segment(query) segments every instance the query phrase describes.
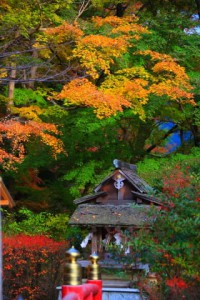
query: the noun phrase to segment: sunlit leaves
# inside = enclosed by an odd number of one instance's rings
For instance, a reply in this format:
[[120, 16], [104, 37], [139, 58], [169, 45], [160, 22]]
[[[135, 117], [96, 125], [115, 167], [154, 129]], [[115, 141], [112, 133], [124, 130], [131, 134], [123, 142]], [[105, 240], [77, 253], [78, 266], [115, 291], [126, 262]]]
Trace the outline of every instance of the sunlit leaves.
[[105, 29], [105, 34], [94, 34], [87, 35], [80, 39], [77, 46], [74, 50], [74, 57], [79, 58], [81, 65], [86, 68], [87, 72], [92, 78], [96, 79], [102, 71], [106, 74], [110, 74], [111, 67], [115, 63], [115, 59], [120, 57], [128, 51], [129, 39], [139, 39], [141, 34], [148, 33], [147, 29], [136, 23], [135, 19], [129, 17], [127, 18], [120, 18], [113, 16], [112, 17], [102, 18], [99, 17], [93, 18], [93, 27], [99, 28], [103, 26], [109, 26], [109, 31]]
[[85, 37], [79, 41], [77, 47], [74, 51], [74, 57], [79, 58], [81, 63], [82, 67], [86, 68], [87, 72], [91, 77], [95, 79], [99, 77], [99, 72], [103, 71], [105, 74], [109, 74], [110, 72], [111, 65], [115, 63], [113, 59], [118, 57], [125, 53], [127, 44], [125, 40], [121, 37], [113, 38], [104, 36], [96, 35], [90, 35]]
[[[57, 98], [60, 99], [65, 99], [65, 103], [71, 104], [89, 106], [93, 107], [98, 117], [107, 117], [119, 111], [126, 107], [130, 107], [141, 119], [145, 120], [145, 106], [149, 101], [150, 95], [155, 95], [161, 97], [167, 97], [171, 101], [194, 104], [192, 89], [185, 71], [170, 55], [164, 54], [149, 50], [143, 51], [132, 50], [135, 41], [143, 35], [149, 33], [147, 29], [136, 23], [136, 18], [125, 17], [121, 18], [112, 16], [104, 18], [97, 17], [93, 18], [93, 28], [101, 29], [101, 34], [85, 34], [79, 38], [73, 52], [73, 58], [79, 60], [81, 68], [85, 71], [92, 83], [88, 80], [81, 79], [72, 81], [65, 86]], [[122, 69], [118, 69], [118, 62], [128, 52], [132, 52], [132, 57], [143, 58], [143, 65], [137, 63], [137, 59], [133, 60], [130, 55], [128, 63], [129, 67]], [[101, 77], [103, 73], [103, 77], [97, 87], [94, 85]]]
[[2, 148], [1, 151], [1, 164], [6, 168], [11, 168], [14, 163], [18, 163], [23, 161], [25, 154], [25, 145], [30, 139], [34, 137], [38, 137], [41, 142], [51, 147], [53, 155], [56, 156], [63, 151], [63, 146], [61, 141], [56, 137], [59, 133], [55, 125], [51, 124], [43, 123], [37, 123], [33, 121], [25, 121], [24, 123], [13, 120], [9, 120], [0, 123], [0, 129], [1, 137], [0, 144]]
[[41, 122], [41, 118], [38, 116], [42, 114], [42, 109], [39, 107], [35, 105], [36, 106], [33, 106], [17, 108], [16, 107], [12, 109], [12, 112], [15, 113], [19, 114], [19, 116], [28, 120], [32, 120], [36, 122]]
[[77, 79], [70, 82], [69, 84], [65, 85], [62, 91], [58, 96], [58, 99], [66, 99], [66, 105], [75, 104], [80, 106], [85, 105], [83, 106], [94, 107], [96, 113], [99, 118], [105, 117], [109, 117], [110, 115], [114, 114], [118, 111], [122, 111], [122, 106], [128, 107], [129, 105], [128, 101], [118, 95], [118, 97], [114, 94], [113, 94], [108, 90], [104, 92], [100, 90], [98, 90], [96, 86], [86, 79]]
[[70, 41], [75, 39], [75, 40], [82, 36], [83, 34], [82, 30], [78, 27], [78, 24], [76, 24], [72, 25], [65, 21], [60, 26], [56, 27], [49, 28], [45, 30], [45, 33], [49, 36], [51, 36], [55, 38], [55, 42], [59, 43], [66, 42], [66, 39]]

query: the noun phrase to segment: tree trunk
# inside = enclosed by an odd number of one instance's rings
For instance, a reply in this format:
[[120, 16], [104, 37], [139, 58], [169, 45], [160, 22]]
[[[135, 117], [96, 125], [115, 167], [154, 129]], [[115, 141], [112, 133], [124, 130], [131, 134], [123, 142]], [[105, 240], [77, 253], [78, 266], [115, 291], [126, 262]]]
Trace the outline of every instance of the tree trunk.
[[194, 125], [193, 124], [191, 128], [194, 139], [194, 145], [195, 147], [199, 147], [200, 145], [200, 126]]
[[116, 5], [116, 16], [119, 17], [123, 17], [125, 11], [128, 5], [129, 4], [125, 4], [119, 3]]
[[[36, 78], [37, 66], [32, 66], [30, 72], [30, 81], [28, 85], [29, 88], [34, 89], [35, 79]], [[33, 59], [34, 62], [34, 59], [38, 58], [38, 52], [35, 50], [34, 50], [32, 55]]]
[[8, 104], [8, 106], [12, 106], [13, 104], [14, 92], [15, 84], [15, 80], [14, 80], [16, 77], [16, 70], [14, 67], [11, 71], [10, 76], [10, 80], [8, 86], [8, 97], [10, 100]]
[[22, 86], [25, 90], [26, 86], [26, 83], [27, 79], [26, 70], [23, 70], [23, 75], [24, 83], [23, 81]]

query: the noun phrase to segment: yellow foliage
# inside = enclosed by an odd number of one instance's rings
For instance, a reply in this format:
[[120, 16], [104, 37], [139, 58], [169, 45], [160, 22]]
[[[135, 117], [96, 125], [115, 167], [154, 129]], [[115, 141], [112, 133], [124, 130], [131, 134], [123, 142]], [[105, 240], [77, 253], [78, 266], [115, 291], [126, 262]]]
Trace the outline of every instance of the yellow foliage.
[[[40, 50], [40, 56], [47, 59], [50, 58], [52, 53], [50, 49], [52, 48], [56, 49], [56, 51], [59, 55], [61, 59], [65, 60], [69, 60], [71, 56], [71, 50], [72, 40], [75, 44], [83, 34], [82, 30], [79, 28], [77, 24], [71, 25], [73, 24], [70, 24], [65, 21], [62, 25], [58, 26], [59, 27], [43, 29], [43, 34], [42, 34], [38, 37], [36, 42], [34, 45], [34, 47]], [[45, 45], [51, 45], [51, 47], [47, 46]]]
[[116, 77], [111, 75], [104, 83], [101, 88], [104, 92], [104, 93], [108, 92], [113, 94], [116, 98], [120, 98], [123, 99], [129, 103], [129, 107], [136, 113], [138, 114], [141, 119], [145, 119], [143, 105], [147, 104], [149, 92], [148, 88], [148, 81], [140, 78], [130, 79], [129, 79], [124, 76], [120, 76], [122, 75]]
[[150, 55], [151, 59], [155, 63], [150, 71], [153, 71], [151, 79], [151, 85], [149, 85], [149, 89], [150, 93], [160, 96], [164, 96], [165, 95], [169, 97], [173, 101], [188, 103], [194, 106], [194, 100], [192, 92], [191, 94], [192, 87], [189, 81], [189, 78], [186, 73], [184, 68], [182, 67], [169, 55], [164, 54], [149, 50], [138, 52], [142, 55]]
[[[65, 105], [73, 105], [93, 107], [96, 113], [99, 118], [107, 117], [123, 110], [124, 107], [128, 107], [138, 114], [141, 119], [145, 119], [144, 107], [148, 102], [150, 94], [161, 96], [168, 96], [170, 101], [181, 101], [187, 103], [194, 104], [193, 96], [191, 92], [192, 87], [189, 82], [189, 78], [185, 72], [184, 68], [178, 65], [175, 59], [168, 55], [149, 50], [143, 51], [138, 51], [132, 55], [150, 56], [147, 66], [133, 66], [116, 71], [111, 75], [111, 66], [115, 63], [115, 59], [122, 57], [128, 50], [129, 44], [129, 40], [135, 39], [139, 39], [142, 34], [149, 33], [148, 29], [136, 23], [136, 18], [132, 17], [127, 17], [119, 18], [115, 16], [110, 16], [106, 18], [94, 17], [93, 21], [96, 27], [107, 26], [105, 28], [106, 36], [98, 34], [85, 35], [79, 34], [73, 51], [73, 59], [78, 59], [82, 67], [91, 80], [98, 79], [102, 72], [106, 75], [99, 89], [87, 79], [77, 79], [72, 81], [64, 86], [62, 91], [57, 95], [56, 99], [65, 99]], [[54, 30], [51, 35], [58, 32]]]
[[86, 69], [88, 75], [95, 79], [99, 77], [99, 72], [102, 71], [106, 74], [110, 74], [110, 68], [113, 63], [115, 58], [119, 58], [121, 56], [126, 52], [129, 45], [129, 40], [135, 38], [136, 40], [139, 39], [141, 34], [150, 32], [146, 28], [136, 23], [136, 19], [129, 17], [119, 18], [115, 16], [110, 16], [106, 18], [94, 17], [93, 21], [96, 27], [100, 27], [104, 25], [108, 25], [111, 26], [109, 34], [111, 36], [99, 35], [90, 35], [84, 36], [78, 40], [77, 46], [73, 51], [74, 58], [79, 58], [82, 67]]
[[3, 78], [7, 77], [8, 73], [7, 75], [7, 70], [3, 68], [0, 68], [0, 82], [2, 77]]
[[20, 107], [22, 108], [13, 107], [12, 110], [13, 113], [18, 113], [20, 117], [26, 118], [26, 119], [35, 121], [36, 122], [41, 122], [41, 119], [39, 117], [40, 113], [41, 115], [43, 111], [40, 107], [36, 106], [31, 106], [27, 107]]
[[116, 16], [109, 16], [105, 18], [103, 18], [96, 16], [98, 17], [93, 17], [92, 19], [94, 23], [97, 27], [100, 27], [106, 24], [111, 25], [113, 27], [117, 27], [123, 24], [124, 24], [125, 20], [125, 18], [120, 18]]
[[127, 47], [127, 42], [121, 37], [116, 38], [112, 38], [100, 35], [90, 35], [85, 37], [84, 37], [77, 43], [77, 47], [74, 49], [73, 54], [74, 58], [79, 58], [82, 65], [82, 67], [86, 68], [88, 74], [94, 79], [99, 77], [99, 71], [104, 71], [105, 75], [110, 73], [110, 66], [114, 63], [113, 58], [116, 58], [122, 55], [126, 51]]
[[38, 51], [39, 50], [40, 55], [42, 58], [49, 59], [51, 55], [51, 52], [49, 48], [45, 46], [44, 45], [44, 41], [41, 41], [41, 38], [40, 41], [42, 42], [39, 42], [39, 41], [34, 44], [33, 47], [34, 48]]
[[144, 80], [149, 80], [153, 79], [151, 74], [142, 66], [136, 66], [129, 68], [125, 68], [116, 72], [116, 74], [119, 74], [124, 76], [130, 79], [139, 78], [146, 79]]

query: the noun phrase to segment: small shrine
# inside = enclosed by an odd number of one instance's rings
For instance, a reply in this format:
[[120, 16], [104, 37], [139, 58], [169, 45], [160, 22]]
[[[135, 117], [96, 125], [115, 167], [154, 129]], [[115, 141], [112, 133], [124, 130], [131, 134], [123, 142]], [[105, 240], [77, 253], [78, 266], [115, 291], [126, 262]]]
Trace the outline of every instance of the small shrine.
[[2, 178], [0, 176], [0, 206], [3, 207], [8, 206], [6, 207], [13, 208], [15, 205], [15, 203], [9, 192], [4, 183]]
[[[112, 173], [108, 176], [94, 188], [94, 193], [75, 200], [74, 203], [78, 206], [69, 220], [69, 225], [75, 225], [88, 228], [90, 232], [81, 243], [81, 247], [84, 248], [90, 243], [91, 253], [97, 252], [101, 258], [103, 257], [106, 251], [106, 246], [110, 243], [114, 243], [122, 247], [125, 242], [123, 233], [125, 230], [131, 233], [143, 227], [149, 227], [154, 220], [154, 217], [149, 213], [152, 205], [159, 207], [161, 206], [159, 200], [152, 196], [153, 190], [143, 179], [138, 176], [136, 165], [125, 163], [116, 159], [112, 162], [115, 168]], [[131, 253], [129, 248], [124, 248], [125, 253]]]

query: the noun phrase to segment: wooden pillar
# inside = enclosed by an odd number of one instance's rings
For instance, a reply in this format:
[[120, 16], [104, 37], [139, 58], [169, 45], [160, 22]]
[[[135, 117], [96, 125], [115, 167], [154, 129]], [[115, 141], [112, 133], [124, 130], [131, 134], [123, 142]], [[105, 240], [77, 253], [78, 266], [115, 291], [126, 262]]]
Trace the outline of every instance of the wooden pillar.
[[100, 228], [102, 227], [98, 228], [98, 239], [97, 237], [98, 241], [98, 253], [102, 253], [103, 248], [102, 245], [102, 228]]
[[91, 248], [92, 252], [93, 254], [94, 252], [97, 253], [98, 249], [98, 238], [97, 229], [98, 228], [94, 227], [92, 229], [93, 236], [92, 237], [92, 250]]

